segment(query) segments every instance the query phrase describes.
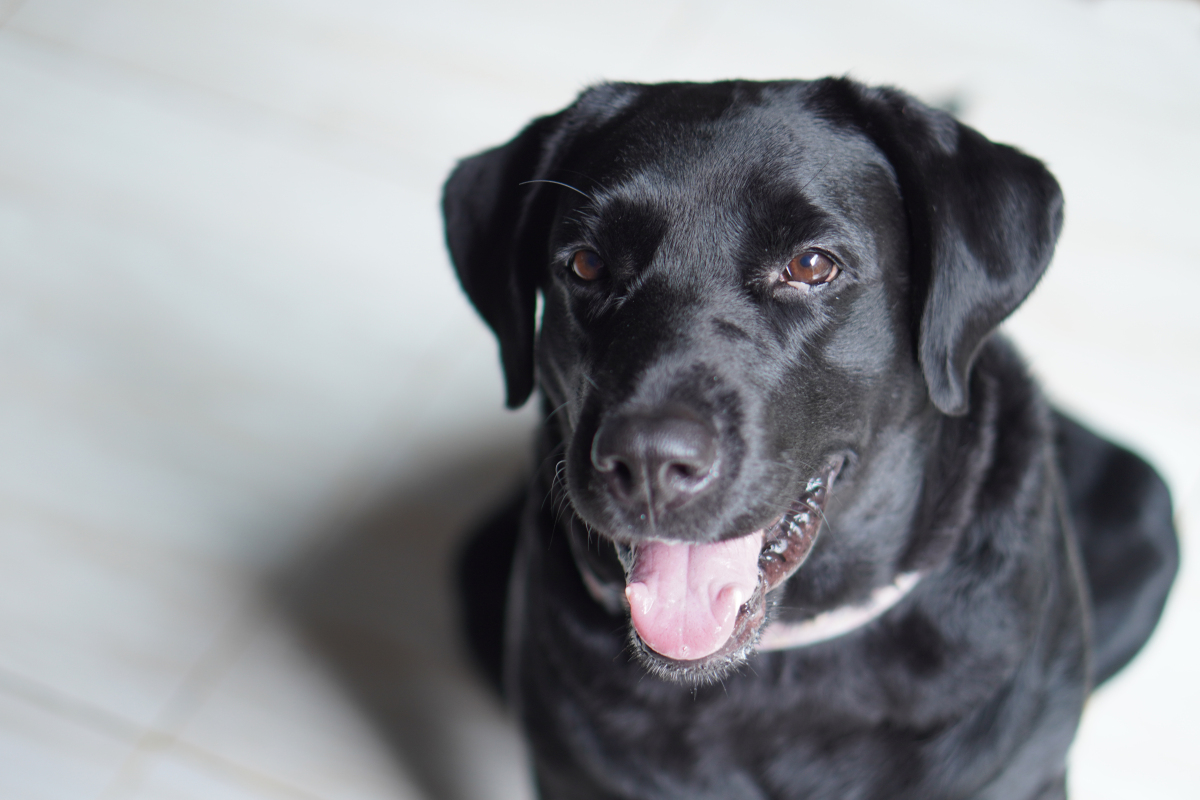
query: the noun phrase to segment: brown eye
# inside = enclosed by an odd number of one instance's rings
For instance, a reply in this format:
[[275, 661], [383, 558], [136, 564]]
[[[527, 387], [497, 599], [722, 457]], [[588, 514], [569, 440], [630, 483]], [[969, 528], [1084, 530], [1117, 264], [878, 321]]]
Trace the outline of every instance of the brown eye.
[[784, 270], [781, 277], [784, 282], [794, 285], [798, 284], [813, 286], [828, 283], [834, 279], [840, 271], [831, 258], [822, 253], [815, 251], [806, 251], [792, 259]]
[[586, 281], [593, 281], [597, 279], [603, 274], [605, 267], [603, 260], [594, 252], [587, 250], [579, 250], [574, 253], [571, 260], [571, 269], [577, 276]]

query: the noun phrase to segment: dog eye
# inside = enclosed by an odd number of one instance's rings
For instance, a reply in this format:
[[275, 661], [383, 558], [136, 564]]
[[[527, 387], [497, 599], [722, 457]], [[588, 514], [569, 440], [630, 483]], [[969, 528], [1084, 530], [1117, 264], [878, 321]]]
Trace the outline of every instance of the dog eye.
[[579, 250], [574, 253], [570, 262], [572, 271], [579, 277], [586, 281], [593, 281], [597, 279], [603, 274], [605, 267], [603, 260], [594, 252], [587, 250]]
[[792, 259], [782, 273], [781, 277], [782, 281], [794, 286], [798, 284], [806, 286], [813, 286], [828, 283], [838, 275], [840, 270], [830, 257], [818, 251], [806, 251]]

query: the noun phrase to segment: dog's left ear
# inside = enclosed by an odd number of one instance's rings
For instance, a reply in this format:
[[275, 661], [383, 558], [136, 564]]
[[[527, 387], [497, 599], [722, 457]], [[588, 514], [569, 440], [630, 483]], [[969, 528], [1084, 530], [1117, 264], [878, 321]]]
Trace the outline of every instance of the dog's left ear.
[[540, 184], [529, 185], [541, 171], [549, 140], [557, 129], [560, 115], [537, 119], [509, 143], [461, 161], [444, 187], [443, 202], [447, 244], [461, 284], [478, 312], [493, 330], [499, 342], [506, 383], [506, 404], [511, 408], [519, 408], [530, 396], [534, 383], [534, 342], [536, 323], [536, 296], [540, 273], [545, 266], [550, 214], [543, 207], [547, 197]]
[[1063, 201], [1058, 183], [1041, 162], [1010, 147], [993, 143], [974, 130], [894, 89], [869, 89], [845, 80], [834, 80], [826, 87], [849, 101], [858, 125], [887, 156], [897, 175], [909, 219], [912, 273], [913, 319], [919, 319], [918, 355], [933, 403], [945, 414], [962, 415], [968, 408], [969, 375], [975, 356], [986, 337], [1027, 297], [1049, 264], [1063, 221]]

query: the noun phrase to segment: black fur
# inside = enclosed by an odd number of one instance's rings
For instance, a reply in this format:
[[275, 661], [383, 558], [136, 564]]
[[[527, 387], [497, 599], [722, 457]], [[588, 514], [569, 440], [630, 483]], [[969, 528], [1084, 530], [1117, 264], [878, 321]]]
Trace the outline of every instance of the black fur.
[[[538, 380], [546, 413], [538, 444], [542, 465], [519, 515], [514, 505], [471, 544], [460, 571], [473, 645], [519, 714], [532, 744], [540, 790], [545, 798], [1063, 798], [1066, 754], [1087, 692], [1127, 662], [1151, 634], [1177, 566], [1167, 489], [1145, 463], [1049, 409], [1018, 358], [992, 330], [1029, 294], [1049, 262], [1063, 214], [1058, 185], [1041, 164], [898, 92], [829, 78], [816, 82], [608, 85], [588, 90], [570, 109], [536, 121], [509, 144], [463, 161], [448, 181], [444, 200], [449, 248], [466, 292], [499, 338], [510, 406], [523, 404]], [[845, 460], [826, 507], [824, 528], [806, 564], [767, 600], [771, 620], [800, 620], [861, 599], [905, 570], [925, 576], [911, 594], [881, 618], [841, 638], [793, 650], [672, 663], [629, 643], [628, 615], [584, 586], [582, 572], [619, 589], [624, 578], [618, 552], [650, 537], [711, 543], [770, 526], [828, 459]], [[842, 271], [830, 283], [801, 291], [778, 280], [791, 257], [814, 249], [832, 257]], [[599, 253], [607, 270], [596, 280], [582, 280], [569, 267], [579, 249]], [[545, 310], [535, 338], [537, 292]]]

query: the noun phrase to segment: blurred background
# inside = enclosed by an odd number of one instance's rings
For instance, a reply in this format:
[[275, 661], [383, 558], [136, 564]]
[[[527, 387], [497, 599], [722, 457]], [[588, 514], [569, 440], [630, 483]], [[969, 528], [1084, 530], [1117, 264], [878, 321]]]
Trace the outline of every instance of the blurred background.
[[[1008, 325], [1055, 401], [1157, 464], [1173, 489], [1186, 556], [1196, 549], [1200, 472], [1200, 4], [1189, 0], [1054, 0], [863, 2], [648, 0], [609, 3], [334, 0], [0, 0], [0, 796], [14, 800], [527, 799], [531, 796], [521, 741], [462, 654], [448, 581], [450, 559], [464, 531], [524, 479], [532, 414], [504, 412], [496, 346], [457, 288], [445, 253], [437, 204], [441, 182], [458, 158], [509, 139], [531, 117], [559, 109], [591, 81], [849, 76], [903, 87], [1047, 161], [1065, 188], [1068, 219], [1054, 266], [1033, 297]], [[1158, 634], [1141, 658], [1091, 700], [1071, 760], [1075, 800], [1200, 797], [1199, 566], [1188, 560]]]

